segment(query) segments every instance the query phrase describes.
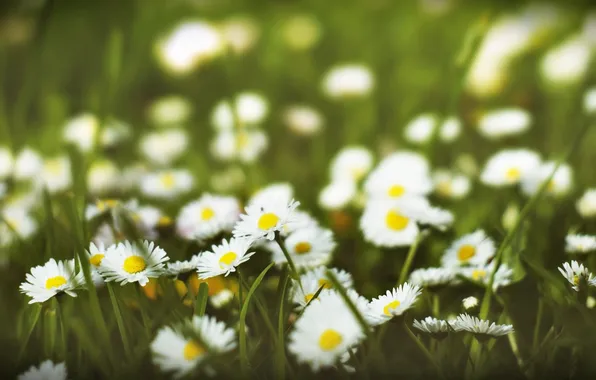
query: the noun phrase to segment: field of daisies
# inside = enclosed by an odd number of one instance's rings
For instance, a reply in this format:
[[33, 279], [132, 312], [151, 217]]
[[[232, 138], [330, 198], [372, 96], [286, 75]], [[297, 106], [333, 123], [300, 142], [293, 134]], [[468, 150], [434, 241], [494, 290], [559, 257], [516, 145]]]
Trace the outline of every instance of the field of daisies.
[[154, 0], [101, 1], [29, 0], [7, 2], [0, 7], [0, 312], [0, 374], [7, 379], [292, 379], [376, 379], [595, 378], [596, 368], [596, 127], [596, 11], [572, 2], [507, 2], [439, 0], [296, 1]]

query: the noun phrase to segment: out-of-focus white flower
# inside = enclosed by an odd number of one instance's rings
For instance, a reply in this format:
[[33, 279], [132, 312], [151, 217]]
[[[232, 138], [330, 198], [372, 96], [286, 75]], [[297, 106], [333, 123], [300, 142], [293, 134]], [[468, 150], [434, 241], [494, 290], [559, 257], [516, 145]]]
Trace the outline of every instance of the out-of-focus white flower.
[[96, 135], [99, 129], [99, 119], [94, 115], [89, 113], [85, 113], [68, 120], [64, 128], [63, 136], [65, 141], [73, 144], [79, 148], [83, 152], [89, 152], [95, 145]]
[[214, 58], [222, 53], [225, 46], [222, 35], [214, 26], [207, 22], [203, 21], [188, 21], [180, 24], [168, 35], [159, 40], [156, 45], [155, 49], [158, 59], [164, 68], [174, 74], [185, 74], [190, 72], [201, 64]]
[[356, 196], [357, 190], [355, 183], [349, 180], [336, 180], [322, 189], [319, 195], [318, 201], [321, 207], [328, 210], [334, 210], [341, 209], [347, 206], [354, 198]]
[[478, 306], [479, 302], [477, 298], [472, 296], [468, 297], [467, 297], [462, 300], [462, 304], [464, 308], [464, 309], [469, 310], [474, 308]]
[[576, 203], [576, 208], [581, 217], [586, 218], [591, 218], [596, 217], [596, 188], [591, 189], [587, 189], [581, 197]]
[[428, 162], [423, 156], [410, 152], [399, 152], [386, 157], [370, 174], [365, 181], [364, 186], [366, 193], [373, 198], [377, 199], [381, 198], [396, 199], [411, 195], [418, 196], [423, 196], [429, 194], [433, 188], [432, 180], [429, 173]]
[[297, 50], [306, 50], [316, 45], [322, 35], [320, 22], [312, 15], [302, 14], [300, 15], [295, 15], [284, 21], [282, 28], [282, 36], [288, 47]]
[[313, 108], [301, 105], [296, 105], [287, 108], [283, 115], [284, 120], [289, 129], [297, 134], [307, 136], [313, 135], [319, 132], [323, 124], [323, 120], [321, 114]]
[[407, 124], [404, 130], [404, 136], [405, 140], [413, 144], [424, 144], [430, 140], [439, 123], [437, 115], [430, 113], [425, 113], [416, 117]]
[[13, 156], [11, 152], [8, 148], [4, 147], [0, 147], [0, 179], [3, 179], [11, 175], [13, 170], [14, 162]]
[[159, 98], [153, 102], [151, 104], [148, 110], [148, 118], [156, 125], [161, 126], [165, 126], [181, 124], [187, 121], [192, 112], [192, 107], [191, 103], [188, 99], [181, 96], [174, 95], [170, 95]]
[[39, 367], [32, 366], [25, 372], [19, 375], [17, 380], [67, 380], [67, 371], [66, 366], [64, 362], [55, 364], [50, 360], [46, 360], [39, 365]]
[[119, 188], [120, 172], [117, 166], [111, 160], [104, 159], [92, 163], [87, 174], [87, 185], [90, 192], [94, 194], [103, 194]]
[[25, 208], [19, 207], [12, 205], [1, 210], [2, 219], [0, 222], [0, 247], [10, 246], [14, 242], [20, 240], [24, 240], [32, 236], [38, 230], [38, 223]]
[[585, 112], [589, 114], [593, 114], [596, 110], [596, 87], [595, 87], [588, 89], [585, 94], [583, 100], [583, 107]]
[[259, 27], [255, 20], [247, 16], [234, 16], [224, 21], [220, 26], [220, 29], [223, 37], [227, 43], [231, 48], [233, 52], [240, 54], [250, 50], [258, 40], [260, 32]]
[[503, 226], [506, 230], [511, 230], [515, 225], [518, 219], [520, 211], [517, 205], [512, 203], [507, 206], [501, 218], [501, 222]]
[[450, 116], [452, 117], [447, 118], [440, 127], [439, 132], [439, 136], [440, 140], [447, 143], [455, 141], [459, 137], [461, 133], [462, 128], [460, 119], [454, 116]]
[[52, 193], [62, 191], [70, 187], [72, 183], [71, 162], [67, 156], [57, 156], [59, 157], [50, 158], [45, 160], [41, 176], [42, 182], [48, 189]]
[[572, 234], [568, 234], [565, 239], [566, 243], [565, 250], [567, 253], [580, 254], [584, 254], [596, 250], [596, 236], [588, 235]]
[[119, 185], [122, 191], [130, 190], [138, 186], [140, 182], [142, 177], [148, 173], [149, 171], [145, 163], [139, 162], [130, 165], [121, 170], [121, 177]]
[[330, 164], [330, 174], [332, 181], [345, 180], [349, 180], [355, 182], [359, 181], [365, 177], [371, 169], [373, 162], [373, 157], [371, 153], [367, 148], [360, 146], [347, 146], [338, 152]]
[[210, 149], [213, 156], [218, 159], [224, 161], [231, 161], [238, 160], [242, 162], [251, 163], [258, 159], [261, 154], [266, 150], [269, 144], [268, 136], [262, 130], [254, 129], [244, 129], [237, 132], [231, 131], [222, 131], [217, 134], [211, 144]]
[[542, 60], [540, 68], [544, 80], [549, 84], [555, 86], [563, 86], [578, 83], [585, 75], [589, 67], [593, 55], [592, 48], [584, 38], [580, 35], [576, 35], [569, 38], [559, 45], [548, 51]]
[[485, 165], [480, 177], [481, 182], [487, 185], [495, 187], [499, 187], [511, 185], [519, 183], [527, 174], [533, 171], [540, 166], [541, 161], [539, 155], [532, 151], [525, 149], [512, 149], [508, 150], [503, 150], [491, 156]]
[[344, 64], [332, 68], [324, 76], [322, 84], [324, 93], [331, 98], [346, 98], [364, 96], [368, 95], [373, 90], [374, 84], [374, 78], [372, 73], [368, 67], [360, 64]]
[[[541, 186], [555, 170], [556, 163], [551, 161], [542, 164], [529, 172], [522, 178], [521, 187], [524, 194], [531, 196], [537, 192]], [[561, 164], [554, 173], [547, 186], [546, 193], [559, 197], [568, 194], [572, 186], [572, 170], [570, 166], [565, 164]]]
[[167, 129], [151, 133], [143, 137], [140, 143], [140, 149], [144, 157], [153, 163], [161, 165], [167, 165], [171, 163], [181, 156], [186, 151], [188, 144], [188, 137], [186, 131], [182, 129]]
[[465, 235], [454, 241], [446, 251], [441, 260], [443, 267], [459, 267], [468, 265], [479, 266], [485, 265], [495, 254], [495, 245], [491, 238], [487, 236], [483, 230], [477, 230], [472, 233]]
[[174, 170], [166, 170], [153, 173], [149, 173], [143, 176], [141, 180], [140, 187], [141, 192], [146, 195], [152, 197], [164, 199], [172, 199], [177, 197], [190, 191], [194, 184], [194, 179], [192, 175], [188, 170], [180, 169]]
[[19, 152], [16, 158], [13, 176], [18, 180], [25, 180], [34, 178], [39, 175], [43, 167], [43, 159], [38, 152], [30, 148], [26, 147]]
[[563, 263], [563, 267], [558, 268], [559, 271], [572, 286], [575, 291], [579, 291], [583, 287], [589, 285], [593, 286], [594, 278], [593, 274], [583, 265], [574, 260]]
[[241, 128], [245, 126], [253, 126], [258, 125], [263, 122], [269, 113], [269, 103], [261, 94], [254, 92], [244, 92], [237, 94], [234, 98], [234, 109], [228, 101], [220, 101], [215, 107], [211, 115], [211, 122], [217, 131], [230, 131], [236, 128]]
[[176, 223], [176, 232], [182, 237], [186, 239], [191, 239], [204, 240], [212, 238], [223, 232], [231, 232], [240, 215], [240, 205], [237, 199], [233, 197], [222, 196], [205, 193], [198, 199], [187, 204], [180, 211]]
[[101, 146], [106, 147], [110, 147], [115, 145], [131, 137], [131, 129], [130, 125], [124, 122], [110, 118], [102, 128], [100, 135], [100, 142]]
[[471, 182], [468, 177], [462, 174], [457, 174], [445, 169], [437, 169], [433, 174], [434, 189], [442, 197], [454, 199], [462, 199], [469, 194], [471, 187]]
[[528, 130], [532, 122], [532, 117], [527, 111], [519, 108], [507, 108], [503, 109], [494, 110], [483, 115], [479, 121], [478, 126], [480, 133], [485, 137], [489, 139], [496, 139], [508, 136], [520, 134]]
[[267, 204], [269, 200], [273, 199], [277, 199], [282, 203], [289, 203], [292, 201], [294, 194], [294, 190], [293, 186], [289, 183], [285, 182], [281, 182], [277, 183], [273, 183], [266, 186], [257, 190], [250, 198], [247, 202], [247, 206], [254, 205]]

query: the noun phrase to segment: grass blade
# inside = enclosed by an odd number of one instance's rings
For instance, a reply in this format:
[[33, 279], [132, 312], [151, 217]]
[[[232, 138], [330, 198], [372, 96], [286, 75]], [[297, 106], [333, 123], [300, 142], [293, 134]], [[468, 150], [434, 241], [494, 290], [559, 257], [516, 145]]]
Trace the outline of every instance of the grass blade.
[[199, 287], [197, 297], [195, 304], [194, 315], [199, 316], [203, 316], [205, 313], [208, 297], [208, 292], [209, 288], [207, 283], [206, 282], [202, 282]]
[[285, 270], [279, 280], [280, 285], [278, 290], [279, 298], [278, 325], [277, 335], [278, 337], [277, 341], [276, 358], [275, 362], [276, 368], [277, 378], [281, 380], [285, 379], [285, 366], [286, 362], [284, 337], [285, 333], [284, 325], [285, 319], [284, 308], [286, 291], [289, 278]]

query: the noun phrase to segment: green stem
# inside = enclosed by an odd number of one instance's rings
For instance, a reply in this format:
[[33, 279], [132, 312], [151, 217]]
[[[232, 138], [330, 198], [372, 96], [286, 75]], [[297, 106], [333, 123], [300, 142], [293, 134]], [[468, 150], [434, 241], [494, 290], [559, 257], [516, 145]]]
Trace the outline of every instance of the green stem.
[[432, 297], [432, 313], [435, 318], [439, 318], [440, 314], [440, 298], [438, 294], [433, 294]]
[[291, 257], [284, 244], [280, 234], [277, 231], [275, 234], [275, 240], [282, 251], [286, 259], [291, 272], [292, 277], [296, 280], [297, 280], [302, 289], [302, 285], [300, 281], [300, 276], [299, 276], [295, 265]]
[[135, 286], [135, 291], [137, 298], [139, 308], [144, 327], [146, 338], [149, 339], [151, 338], [151, 323], [143, 306], [144, 300], [139, 289], [140, 285], [136, 285], [138, 286]]
[[544, 305], [542, 298], [539, 298], [538, 301], [536, 320], [534, 328], [532, 350], [535, 351], [538, 345], [538, 339], [540, 331], [541, 324]]
[[67, 338], [66, 325], [64, 321], [64, 318], [63, 307], [58, 300], [56, 303], [57, 307], [56, 309], [57, 313], [58, 320], [61, 332], [61, 336], [62, 354], [61, 358], [66, 360], [68, 351], [67, 348]]
[[419, 244], [425, 232], [421, 231], [416, 238], [411, 246], [409, 250], [404, 264], [401, 270], [396, 286], [400, 285], [405, 281], [411, 267], [413, 261], [415, 257]]
[[418, 347], [430, 363], [434, 368], [439, 378], [444, 379], [444, 377], [440, 368], [434, 360], [433, 356], [425, 346], [415, 335], [408, 327], [404, 319], [403, 327], [407, 334], [411, 339]]
[[279, 279], [279, 290], [278, 325], [277, 336], [278, 334], [276, 354], [276, 362], [275, 360], [276, 368], [277, 378], [281, 380], [285, 379], [285, 371], [286, 361], [284, 339], [285, 314], [284, 313], [285, 296], [289, 277], [287, 271], [283, 271]]
[[116, 296], [115, 295], [112, 284], [108, 283], [107, 286], [112, 306], [116, 320], [119, 331], [127, 358], [131, 358], [131, 350], [127, 334]]

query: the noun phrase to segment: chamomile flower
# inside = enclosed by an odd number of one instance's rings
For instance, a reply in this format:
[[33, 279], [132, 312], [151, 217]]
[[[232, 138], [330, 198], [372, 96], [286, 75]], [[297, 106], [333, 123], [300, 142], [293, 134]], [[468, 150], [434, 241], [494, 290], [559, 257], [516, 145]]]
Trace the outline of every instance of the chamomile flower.
[[459, 137], [461, 133], [462, 125], [461, 121], [455, 116], [451, 116], [444, 121], [439, 130], [439, 139], [445, 143], [449, 143], [455, 141]]
[[360, 146], [348, 146], [339, 151], [333, 159], [330, 165], [330, 176], [333, 181], [338, 180], [349, 180], [353, 182], [358, 182], [366, 176], [372, 167], [373, 163], [373, 157], [371, 153], [367, 148]]
[[418, 286], [405, 283], [395, 288], [387, 291], [385, 295], [382, 295], [377, 298], [370, 301], [367, 313], [368, 320], [374, 325], [379, 325], [388, 321], [397, 316], [400, 316], [412, 307], [421, 293], [421, 288]]
[[34, 178], [39, 175], [42, 170], [44, 164], [43, 159], [38, 152], [30, 148], [26, 147], [19, 152], [16, 158], [14, 166], [14, 170], [13, 174], [15, 179], [20, 180], [29, 180]]
[[104, 283], [103, 277], [100, 274], [98, 269], [101, 265], [104, 258], [108, 251], [108, 250], [104, 243], [100, 242], [96, 245], [95, 243], [91, 242], [89, 248], [86, 252], [89, 261], [91, 272], [93, 282], [95, 286], [99, 286]]
[[109, 248], [98, 269], [100, 273], [106, 282], [116, 281], [123, 285], [129, 283], [138, 282], [141, 286], [145, 286], [149, 282], [149, 278], [157, 278], [165, 272], [165, 263], [169, 258], [164, 250], [152, 242], [144, 241], [142, 246], [126, 241]]
[[433, 135], [439, 123], [437, 115], [430, 113], [425, 113], [420, 115], [419, 115], [409, 122], [404, 129], [404, 136], [405, 140], [413, 144], [420, 145], [429, 141]]
[[350, 273], [340, 269], [332, 268], [327, 268], [322, 266], [313, 269], [301, 275], [299, 281], [293, 281], [292, 286], [292, 301], [300, 307], [306, 306], [313, 298], [317, 291], [321, 288], [321, 292], [333, 291], [333, 286], [326, 273], [327, 269], [333, 274], [343, 288], [348, 289], [352, 288], [353, 284], [353, 279]]
[[479, 303], [479, 301], [476, 297], [472, 296], [468, 296], [470, 297], [467, 297], [462, 300], [462, 304], [465, 310], [468, 310], [473, 309], [477, 307]]
[[507, 108], [503, 109], [494, 110], [483, 115], [479, 121], [478, 126], [480, 133], [485, 137], [489, 139], [497, 139], [508, 136], [520, 134], [528, 130], [532, 122], [532, 117], [526, 110], [518, 108]]
[[587, 189], [584, 193], [578, 200], [576, 203], [576, 208], [578, 212], [582, 218], [591, 218], [596, 217], [596, 188], [591, 189]]
[[568, 234], [565, 239], [566, 243], [566, 247], [565, 249], [567, 253], [582, 254], [596, 250], [596, 236], [589, 235], [573, 234]]
[[419, 230], [416, 221], [405, 215], [401, 208], [402, 203], [386, 200], [373, 200], [368, 202], [360, 220], [360, 228], [363, 232], [365, 240], [382, 247], [390, 247], [407, 246], [412, 244], [418, 236]]
[[211, 152], [214, 157], [223, 161], [229, 161], [238, 160], [242, 162], [251, 163], [255, 161], [267, 148], [269, 144], [268, 136], [261, 130], [254, 128], [250, 130], [244, 129], [237, 131], [226, 131], [218, 132], [211, 144]]
[[294, 221], [293, 213], [299, 204], [299, 202], [292, 200], [288, 201], [282, 197], [273, 197], [266, 201], [252, 202], [245, 208], [245, 214], [240, 214], [240, 219], [236, 224], [233, 231], [234, 237], [246, 237], [253, 240], [258, 240], [263, 238], [269, 240], [273, 240], [276, 232], [282, 232], [285, 226]]
[[435, 192], [442, 197], [453, 199], [461, 199], [465, 197], [469, 194], [471, 187], [471, 183], [470, 178], [462, 174], [457, 174], [444, 169], [438, 169], [434, 171], [432, 178]]
[[320, 113], [311, 107], [300, 105], [296, 105], [287, 108], [284, 113], [283, 116], [284, 121], [290, 130], [299, 135], [308, 136], [314, 135], [320, 131], [324, 123], [323, 119]]
[[347, 64], [334, 67], [327, 72], [324, 77], [322, 83], [323, 91], [329, 98], [348, 98], [366, 96], [371, 92], [374, 86], [374, 78], [369, 68], [363, 65], [355, 64]]
[[258, 93], [252, 92], [242, 92], [235, 96], [233, 108], [228, 101], [222, 101], [217, 104], [212, 113], [211, 117], [211, 121], [214, 127], [220, 132], [227, 131], [232, 131], [235, 127], [239, 129], [245, 126], [253, 126], [261, 124], [269, 114], [269, 106], [268, 102], [263, 96]]
[[422, 320], [414, 320], [412, 327], [422, 332], [429, 334], [436, 339], [441, 339], [445, 338], [450, 330], [452, 329], [447, 321], [437, 319], [429, 316]]
[[487, 236], [483, 230], [477, 230], [472, 233], [465, 235], [454, 241], [446, 251], [442, 258], [442, 265], [446, 267], [457, 267], [469, 265], [477, 266], [486, 264], [495, 254], [495, 245], [491, 238]]
[[481, 182], [488, 186], [499, 187], [516, 184], [529, 173], [539, 167], [540, 163], [540, 157], [536, 153], [526, 149], [511, 149], [509, 150], [503, 150], [493, 155], [487, 162], [480, 176]]
[[2, 219], [0, 221], [0, 247], [5, 247], [10, 245], [14, 242], [22, 239], [26, 239], [32, 236], [38, 229], [38, 223], [25, 208], [12, 206], [14, 207], [5, 207], [1, 212]]
[[226, 276], [230, 273], [236, 271], [236, 267], [249, 260], [255, 252], [248, 252], [251, 247], [251, 241], [243, 238], [232, 238], [228, 241], [224, 239], [220, 245], [213, 245], [211, 251], [201, 253], [198, 262], [197, 269], [200, 279], [205, 279], [223, 274]]
[[153, 123], [159, 126], [165, 126], [186, 123], [192, 112], [192, 105], [190, 101], [182, 96], [168, 95], [155, 100], [150, 106], [148, 110], [148, 117]]
[[71, 166], [71, 162], [67, 156], [59, 156], [45, 160], [41, 174], [41, 178], [42, 182], [47, 188], [50, 193], [56, 193], [65, 190], [70, 187], [72, 183]]
[[384, 159], [375, 170], [373, 170], [366, 180], [364, 186], [365, 190], [371, 197], [378, 198], [399, 198], [406, 195], [424, 195], [428, 194], [432, 191], [433, 185], [432, 181], [425, 167], [421, 166], [416, 156], [402, 155], [393, 155], [391, 159]]
[[417, 269], [411, 272], [409, 279], [409, 283], [423, 288], [434, 289], [449, 285], [455, 284], [459, 282], [457, 278], [457, 271], [451, 268], [420, 268], [422, 269]]
[[111, 160], [103, 159], [92, 163], [87, 172], [87, 186], [90, 193], [95, 194], [104, 194], [119, 188], [120, 173], [119, 169]]
[[397, 151], [399, 152], [394, 152], [384, 157], [375, 170], [393, 174], [392, 171], [404, 171], [414, 176], [424, 176], [429, 174], [430, 170], [430, 165], [427, 159], [421, 154], [411, 151]]
[[593, 282], [594, 278], [593, 274], [585, 267], [581, 264], [574, 260], [564, 263], [562, 268], [558, 268], [559, 272], [563, 275], [572, 286], [575, 291], [579, 291], [581, 287]]
[[74, 117], [68, 121], [64, 127], [64, 134], [63, 136], [65, 141], [75, 145], [83, 152], [88, 152], [94, 147], [96, 135], [99, 129], [99, 119], [94, 115], [89, 113], [85, 113]]
[[170, 262], [167, 263], [166, 269], [166, 273], [170, 276], [176, 277], [180, 275], [184, 275], [197, 270], [200, 260], [201, 254], [194, 254], [189, 260]]
[[490, 338], [495, 338], [512, 333], [514, 330], [512, 325], [500, 325], [465, 314], [460, 314], [451, 324], [451, 325], [455, 331], [464, 331], [473, 333], [476, 339], [480, 341], [485, 341]]
[[278, 183], [273, 183], [259, 189], [253, 194], [247, 202], [248, 205], [259, 204], [263, 204], [267, 203], [271, 199], [279, 199], [280, 202], [290, 203], [294, 195], [294, 189], [291, 183], [284, 182], [280, 182]]
[[12, 153], [8, 148], [0, 146], [0, 179], [4, 179], [12, 174], [14, 163], [14, 159]]
[[593, 56], [593, 50], [589, 43], [581, 34], [577, 34], [570, 37], [547, 52], [542, 59], [540, 66], [540, 70], [543, 78], [549, 85], [556, 86], [565, 86], [577, 83], [584, 77], [588, 70]]
[[67, 371], [66, 366], [64, 362], [55, 364], [50, 360], [47, 360], [41, 363], [40, 363], [39, 367], [32, 366], [26, 371], [18, 376], [17, 380], [66, 380], [67, 376]]
[[[331, 259], [332, 253], [336, 246], [332, 233], [329, 229], [324, 229], [318, 226], [312, 226], [299, 229], [290, 234], [285, 238], [283, 243], [293, 262], [297, 268], [310, 268], [328, 264]], [[280, 247], [275, 243], [271, 243], [271, 249], [273, 253], [272, 261], [279, 265], [287, 262], [286, 259]]]
[[308, 364], [313, 371], [318, 371], [322, 368], [333, 366], [348, 350], [361, 342], [365, 336], [361, 326], [340, 295], [335, 292], [327, 292], [321, 294], [317, 302], [313, 302], [304, 312], [294, 325], [294, 329], [289, 336], [288, 350], [295, 356], [298, 362]]
[[233, 16], [225, 21], [220, 25], [220, 29], [227, 44], [234, 53], [240, 54], [249, 51], [257, 41], [260, 34], [259, 27], [255, 20], [247, 16], [244, 15], [240, 16]]
[[[489, 283], [491, 274], [494, 269], [495, 263], [492, 262], [486, 265], [481, 265], [461, 268], [459, 273], [463, 276], [474, 282], [486, 287]], [[492, 287], [494, 291], [502, 287], [507, 286], [512, 283], [513, 270], [505, 264], [501, 264], [495, 273]]]
[[344, 208], [354, 199], [357, 193], [357, 186], [352, 180], [336, 180], [323, 188], [319, 194], [318, 201], [321, 207], [327, 210], [335, 210]]
[[93, 203], [87, 204], [85, 211], [85, 217], [88, 221], [107, 212], [112, 212], [118, 207], [122, 207], [128, 209], [134, 209], [138, 207], [138, 202], [134, 199], [124, 203], [117, 199], [98, 199]]
[[570, 192], [572, 185], [572, 170], [570, 166], [563, 164], [556, 168], [556, 162], [547, 162], [530, 171], [522, 178], [521, 185], [522, 192], [528, 196], [532, 196], [539, 190], [542, 185], [551, 175], [554, 171], [554, 174], [548, 183], [545, 192], [548, 194], [558, 197], [564, 196]]
[[147, 160], [155, 164], [164, 166], [172, 163], [185, 153], [187, 148], [189, 139], [185, 130], [176, 128], [171, 128], [150, 133], [146, 135], [141, 139], [139, 147], [142, 154]]
[[192, 188], [194, 184], [194, 179], [192, 175], [188, 170], [180, 169], [174, 169], [170, 170], [165, 170], [144, 175], [140, 184], [140, 189], [143, 194], [151, 197], [163, 199], [172, 199], [189, 192]]
[[31, 298], [28, 304], [37, 303], [42, 303], [59, 294], [65, 293], [73, 297], [77, 297], [75, 290], [81, 288], [84, 283], [84, 278], [82, 273], [75, 273], [75, 260], [57, 261], [52, 258], [42, 266], [38, 266], [32, 267], [30, 272], [26, 276], [26, 282], [21, 283], [20, 287], [20, 291]]
[[205, 192], [199, 199], [191, 202], [182, 208], [177, 218], [176, 225], [176, 230], [178, 235], [186, 239], [192, 239], [203, 240], [212, 238], [223, 232], [231, 232], [240, 215], [240, 206], [238, 200], [234, 197], [214, 195]]
[[206, 316], [194, 316], [191, 320], [173, 327], [164, 327], [159, 330], [150, 347], [153, 355], [153, 361], [163, 372], [173, 372], [175, 377], [179, 378], [189, 374], [204, 363], [210, 356], [229, 352], [236, 348], [236, 335], [235, 331], [213, 317]]

